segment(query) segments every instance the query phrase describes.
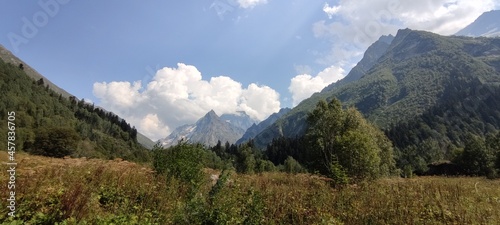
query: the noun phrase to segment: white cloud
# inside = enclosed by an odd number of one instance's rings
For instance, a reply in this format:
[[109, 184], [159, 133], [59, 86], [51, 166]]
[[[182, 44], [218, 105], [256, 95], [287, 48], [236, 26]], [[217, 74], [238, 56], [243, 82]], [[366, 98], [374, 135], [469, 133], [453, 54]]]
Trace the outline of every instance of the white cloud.
[[129, 107], [135, 105], [140, 98], [138, 91], [141, 87], [141, 83], [136, 81], [133, 85], [128, 82], [112, 82], [108, 84], [105, 82], [101, 83], [95, 83], [93, 90], [94, 95], [98, 97], [103, 97], [102, 102], [103, 104], [122, 107]]
[[209, 81], [203, 80], [202, 75], [194, 66], [179, 63], [176, 68], [164, 68], [159, 70], [150, 82], [144, 86], [139, 82], [110, 82], [94, 83], [93, 94], [99, 99], [103, 107], [116, 113], [135, 126], [142, 133], [155, 140], [165, 137], [178, 126], [194, 122], [212, 109], [219, 115], [243, 110], [254, 119], [261, 120], [280, 109], [279, 94], [271, 88], [263, 85], [251, 84], [244, 88], [242, 84], [226, 76], [211, 77]]
[[238, 0], [238, 2], [241, 8], [252, 8], [256, 6], [257, 5], [262, 4], [266, 4], [267, 2], [267, 0]]
[[340, 5], [338, 6], [330, 7], [328, 3], [325, 3], [324, 8], [323, 6], [323, 11], [327, 14], [330, 19], [332, 19], [333, 15], [335, 15], [339, 11], [341, 7]]
[[250, 116], [260, 121], [265, 119], [271, 114], [275, 112], [280, 109], [279, 95], [276, 91], [271, 88], [267, 86], [259, 86], [252, 83], [247, 88], [242, 91], [239, 104], [239, 108], [244, 111]]
[[330, 66], [319, 73], [314, 77], [308, 74], [298, 75], [291, 79], [290, 87], [288, 88], [292, 95], [293, 103], [294, 107], [298, 104], [303, 100], [311, 96], [313, 93], [321, 91], [322, 89], [332, 83], [336, 82], [344, 77], [345, 77], [345, 71], [341, 67], [337, 66]]
[[[142, 118], [136, 119], [137, 118], [132, 118], [133, 121], [128, 122], [133, 122], [145, 133], [142, 133], [148, 137], [156, 137], [160, 135], [158, 134], [164, 134], [169, 132], [169, 130], [166, 125], [164, 125], [162, 121], [159, 118], [157, 114], [148, 114]], [[157, 139], [159, 138], [155, 138], [155, 140]]]

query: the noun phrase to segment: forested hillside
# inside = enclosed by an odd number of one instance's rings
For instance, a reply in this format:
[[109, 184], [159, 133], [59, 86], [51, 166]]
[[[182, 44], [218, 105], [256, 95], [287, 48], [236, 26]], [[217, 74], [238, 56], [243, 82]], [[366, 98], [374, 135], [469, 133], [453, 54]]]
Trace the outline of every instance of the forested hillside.
[[289, 138], [303, 135], [307, 127], [306, 121], [307, 113], [311, 111], [316, 103], [323, 99], [338, 98], [346, 106], [353, 106], [363, 113], [368, 120], [382, 128], [387, 129], [401, 122], [410, 121], [431, 109], [448, 101], [450, 97], [460, 93], [452, 91], [467, 88], [480, 89], [484, 86], [495, 87], [500, 83], [500, 38], [489, 38], [447, 37], [427, 32], [406, 29], [400, 30], [386, 51], [366, 74], [358, 80], [328, 89], [316, 94], [302, 102], [289, 113], [254, 138], [256, 145], [265, 146], [275, 138], [282, 136]]
[[[467, 86], [461, 86], [457, 85], [454, 89], [449, 91], [442, 99], [443, 102], [433, 107], [425, 112], [420, 116], [408, 121], [399, 123], [386, 131], [387, 136], [391, 139], [396, 148], [398, 158], [398, 166], [402, 168], [410, 166], [413, 169], [420, 172], [427, 170], [427, 164], [438, 161], [445, 160], [457, 160], [473, 139], [477, 138], [483, 141], [485, 145], [499, 145], [494, 143], [500, 141], [500, 99], [500, 86], [488, 86], [472, 83]], [[482, 151], [489, 156], [493, 160], [500, 151], [500, 146], [494, 146], [490, 149], [484, 146], [474, 146], [475, 150]], [[490, 160], [486, 159], [486, 161], [479, 163], [486, 166]], [[500, 155], [496, 157], [500, 159]]]
[[5, 137], [0, 139], [0, 146], [7, 146], [6, 140], [7, 128], [7, 118], [8, 112], [16, 112], [16, 141], [17, 150], [22, 150], [37, 154], [60, 157], [67, 155], [78, 157], [92, 157], [112, 159], [118, 157], [130, 160], [141, 161], [148, 161], [150, 156], [148, 151], [137, 142], [137, 130], [125, 121], [114, 114], [103, 110], [73, 97], [67, 98], [50, 89], [45, 83], [44, 79], [34, 80], [27, 76], [22, 65], [14, 65], [0, 60], [0, 90], [1, 94], [0, 103], [0, 115], [5, 115], [0, 118], [0, 123], [5, 125], [0, 127], [0, 134]]

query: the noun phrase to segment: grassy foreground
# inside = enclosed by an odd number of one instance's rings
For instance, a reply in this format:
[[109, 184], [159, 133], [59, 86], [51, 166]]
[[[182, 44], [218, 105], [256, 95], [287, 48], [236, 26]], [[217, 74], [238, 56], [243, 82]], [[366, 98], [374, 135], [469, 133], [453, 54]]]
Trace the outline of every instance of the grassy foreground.
[[93, 159], [58, 159], [35, 156], [20, 153], [15, 156], [18, 163], [16, 185], [16, 216], [13, 220], [7, 216], [8, 193], [7, 153], [2, 151], [0, 155], [1, 167], [0, 184], [0, 223], [5, 224], [221, 224], [500, 224], [500, 180], [489, 180], [481, 178], [454, 178], [432, 177], [406, 179], [392, 178], [340, 189], [334, 189], [321, 177], [305, 174], [268, 173], [252, 175], [242, 175], [230, 172], [228, 182], [215, 184], [210, 177], [218, 171], [206, 170], [206, 181], [195, 195], [189, 193], [187, 185], [175, 180], [156, 176], [149, 166], [118, 160], [109, 161]]

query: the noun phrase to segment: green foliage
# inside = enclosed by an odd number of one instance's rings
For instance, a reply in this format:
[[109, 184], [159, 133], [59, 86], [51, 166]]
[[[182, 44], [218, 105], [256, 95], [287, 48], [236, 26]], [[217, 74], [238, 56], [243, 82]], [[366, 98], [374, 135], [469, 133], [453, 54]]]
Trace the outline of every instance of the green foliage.
[[455, 160], [458, 165], [463, 169], [466, 174], [492, 177], [496, 176], [495, 166], [496, 150], [487, 145], [484, 139], [470, 134], [468, 140], [462, 153]]
[[292, 174], [302, 173], [306, 172], [306, 168], [305, 170], [300, 163], [296, 161], [293, 157], [289, 156], [288, 157], [284, 163], [284, 171], [288, 173], [294, 173]]
[[255, 170], [257, 162], [251, 148], [249, 146], [245, 145], [240, 147], [239, 146], [236, 156], [236, 171], [241, 173], [252, 174], [256, 171]]
[[348, 175], [346, 171], [340, 163], [339, 163], [337, 159], [334, 159], [331, 163], [329, 168], [327, 176], [331, 179], [332, 179], [332, 185], [335, 186], [340, 186], [345, 185], [349, 183], [349, 179]]
[[319, 158], [310, 155], [314, 152], [304, 151], [308, 148], [308, 144], [305, 139], [306, 138], [301, 137], [297, 138], [287, 138], [282, 136], [278, 138], [273, 139], [271, 143], [267, 147], [264, 153], [267, 158], [276, 165], [282, 165], [289, 156], [290, 156], [299, 161], [302, 165], [311, 166], [307, 164], [305, 164], [313, 160], [310, 158]]
[[175, 178], [183, 182], [194, 189], [190, 191], [196, 191], [203, 181], [203, 175], [202, 171], [203, 167], [202, 159], [205, 150], [199, 145], [190, 144], [182, 140], [178, 145], [165, 149], [158, 144], [153, 149], [153, 165], [157, 173], [166, 175], [170, 178]]
[[475, 82], [467, 84], [453, 84], [458, 87], [450, 87], [450, 91], [442, 97], [443, 102], [434, 106], [421, 115], [406, 122], [399, 123], [386, 131], [387, 136], [391, 139], [399, 151], [399, 155], [397, 164], [401, 168], [407, 165], [411, 165], [417, 172], [425, 172], [427, 164], [442, 160], [451, 160], [456, 158], [455, 153], [457, 148], [464, 148], [466, 143], [470, 141], [470, 135], [485, 137], [492, 133], [496, 133], [500, 128], [500, 107], [500, 103], [497, 97], [500, 93], [500, 87], [488, 86]]
[[[320, 172], [330, 177], [343, 177], [342, 173], [346, 173], [353, 181], [360, 180], [373, 179], [382, 176], [388, 176], [394, 169], [394, 163], [392, 153], [392, 147], [389, 141], [384, 136], [382, 132], [364, 120], [360, 113], [356, 110], [351, 108], [346, 110], [342, 109], [341, 102], [334, 98], [329, 104], [324, 101], [320, 101], [315, 109], [309, 116], [308, 121], [310, 126], [306, 136], [310, 143], [311, 149], [308, 151], [316, 151], [317, 159], [320, 163], [317, 168]], [[334, 172], [338, 174], [331, 174]]]
[[257, 165], [256, 172], [260, 173], [267, 172], [273, 172], [277, 171], [277, 169], [275, 165], [271, 161], [267, 160], [266, 160], [261, 159], [257, 160]]
[[30, 152], [34, 154], [46, 156], [51, 157], [56, 157], [60, 158], [71, 155], [75, 152], [79, 140], [79, 136], [77, 132], [73, 129], [68, 127], [53, 127], [51, 128], [41, 128], [37, 130], [34, 143]]

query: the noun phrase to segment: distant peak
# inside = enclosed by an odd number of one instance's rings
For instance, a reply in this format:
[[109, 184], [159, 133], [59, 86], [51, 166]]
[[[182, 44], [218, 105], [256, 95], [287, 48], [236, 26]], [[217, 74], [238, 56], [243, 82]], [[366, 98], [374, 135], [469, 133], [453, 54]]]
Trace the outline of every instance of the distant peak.
[[291, 110], [291, 109], [287, 107], [285, 108], [281, 108], [278, 113], [280, 113], [287, 112]]
[[412, 30], [408, 28], [404, 28], [406, 29], [399, 29], [396, 35], [397, 36], [405, 35], [411, 32], [412, 32]]
[[218, 117], [218, 116], [213, 109], [209, 111], [206, 115], [207, 116], [211, 116], [212, 117], [213, 116]]
[[383, 42], [389, 44], [391, 44], [392, 40], [393, 42], [394, 36], [391, 34], [387, 35], [382, 35], [379, 39], [378, 41]]
[[211, 110], [207, 113], [201, 118], [196, 122], [196, 124], [201, 123], [205, 123], [214, 121], [219, 120], [220, 120], [220, 117], [216, 114], [214, 110]]

